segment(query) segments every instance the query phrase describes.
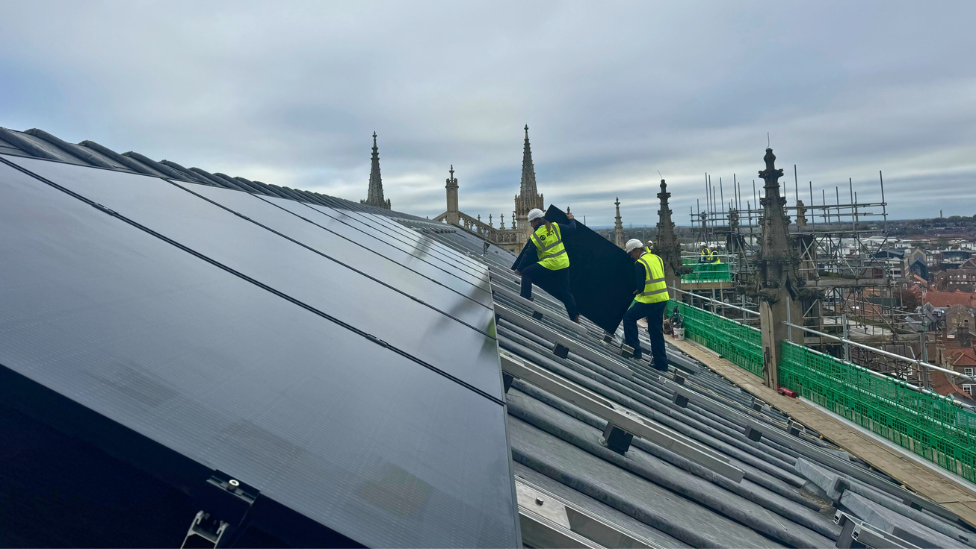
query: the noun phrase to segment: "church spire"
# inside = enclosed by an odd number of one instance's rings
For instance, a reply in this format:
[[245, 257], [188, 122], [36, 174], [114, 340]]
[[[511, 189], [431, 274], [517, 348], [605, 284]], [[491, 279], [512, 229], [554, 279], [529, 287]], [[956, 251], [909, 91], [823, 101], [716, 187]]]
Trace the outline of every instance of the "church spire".
[[624, 248], [624, 237], [621, 214], [620, 213], [620, 207], [619, 196], [615, 200], [616, 211], [614, 232], [615, 236], [615, 243], [619, 248]]
[[519, 194], [515, 198], [515, 209], [512, 220], [513, 229], [518, 229], [516, 245], [519, 249], [527, 241], [529, 224], [527, 218], [528, 212], [534, 209], [544, 209], [544, 196], [538, 193], [528, 134], [528, 127], [526, 124], [525, 132], [521, 185]]
[[377, 135], [374, 130], [373, 135], [373, 141], [371, 161], [371, 168], [367, 199], [360, 202], [367, 205], [388, 209], [392, 209], [390, 201], [384, 199], [380, 169], [377, 142], [376, 143]]
[[528, 127], [526, 124], [525, 131], [522, 170], [520, 193], [523, 196], [533, 196], [537, 194], [536, 180], [535, 175], [531, 152], [531, 148], [528, 135]]

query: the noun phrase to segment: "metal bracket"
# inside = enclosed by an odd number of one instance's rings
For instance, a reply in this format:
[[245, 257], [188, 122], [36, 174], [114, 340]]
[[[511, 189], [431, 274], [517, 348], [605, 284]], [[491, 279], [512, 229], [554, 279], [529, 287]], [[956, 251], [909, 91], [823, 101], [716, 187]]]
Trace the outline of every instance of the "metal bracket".
[[674, 404], [682, 408], [686, 408], [689, 402], [688, 398], [679, 392], [675, 392], [672, 397], [672, 400]]
[[228, 523], [216, 519], [209, 514], [203, 511], [199, 511], [194, 518], [188, 531], [181, 548], [208, 548], [225, 547], [229, 545], [226, 541], [225, 534], [229, 534], [232, 529]]
[[514, 378], [513, 376], [507, 373], [503, 372], [503, 379], [504, 393], [507, 394], [513, 382]]
[[560, 358], [565, 359], [568, 357], [569, 352], [569, 348], [557, 342], [553, 348], [553, 354]]
[[536, 310], [534, 310], [532, 314], [532, 317], [537, 320], [542, 320], [544, 316], [540, 311]]
[[628, 345], [624, 344], [621, 348], [621, 355], [625, 358], [634, 358], [634, 348]]
[[762, 432], [757, 429], [754, 429], [751, 425], [747, 425], [744, 430], [746, 437], [755, 442], [759, 442], [762, 437]]
[[246, 529], [248, 513], [261, 492], [254, 487], [241, 482], [220, 471], [214, 471], [213, 475], [207, 480], [202, 491], [197, 499], [197, 503], [203, 508], [195, 515], [181, 548], [212, 548], [229, 546]]
[[633, 434], [627, 432], [614, 425], [613, 423], [608, 421], [603, 433], [602, 443], [611, 450], [622, 455], [626, 453], [632, 442]]
[[919, 546], [893, 534], [884, 531], [866, 522], [861, 521], [854, 517], [842, 511], [835, 511], [834, 522], [841, 526], [842, 530], [834, 546], [841, 549], [861, 548], [882, 549], [919, 549]]
[[618, 525], [589, 513], [531, 483], [520, 477], [516, 477], [516, 490], [522, 539], [526, 546], [539, 547], [567, 547], [600, 549], [606, 547], [626, 547], [636, 549], [657, 549], [657, 546]]

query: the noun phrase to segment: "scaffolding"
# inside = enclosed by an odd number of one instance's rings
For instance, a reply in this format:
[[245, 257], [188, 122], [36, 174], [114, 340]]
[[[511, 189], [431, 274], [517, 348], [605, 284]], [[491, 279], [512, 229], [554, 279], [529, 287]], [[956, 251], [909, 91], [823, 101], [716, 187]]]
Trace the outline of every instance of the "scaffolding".
[[[899, 297], [897, 281], [902, 275], [903, 259], [888, 251], [887, 208], [881, 171], [878, 181], [880, 200], [860, 200], [852, 178], [842, 195], [838, 184], [830, 194], [826, 187], [815, 190], [811, 180], [801, 194], [795, 164], [793, 195], [784, 183], [783, 188], [794, 254], [807, 287], [816, 289], [819, 297], [804, 303], [803, 325], [847, 338], [884, 344], [903, 340], [897, 335], [911, 332], [916, 340], [919, 336], [909, 328]], [[685, 264], [701, 261], [701, 248], [715, 249], [720, 262], [725, 264], [730, 283], [723, 285], [696, 284], [689, 278], [688, 289], [740, 307], [756, 310], [758, 306], [750, 294], [756, 283], [756, 269], [762, 243], [762, 187], [751, 181], [751, 198], [746, 184], [733, 174], [729, 197], [725, 197], [722, 177], [715, 184], [710, 174], [704, 174], [705, 201], [699, 200], [689, 214], [694, 231], [695, 247], [682, 253]], [[809, 338], [809, 345], [823, 348], [833, 343]], [[714, 269], [702, 266], [695, 270]]]

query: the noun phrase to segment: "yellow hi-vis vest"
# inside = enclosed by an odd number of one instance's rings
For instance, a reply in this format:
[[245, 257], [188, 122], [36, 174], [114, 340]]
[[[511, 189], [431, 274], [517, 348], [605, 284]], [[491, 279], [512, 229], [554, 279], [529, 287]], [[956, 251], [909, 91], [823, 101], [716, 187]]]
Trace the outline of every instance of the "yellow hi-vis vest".
[[643, 291], [635, 297], [635, 301], [647, 304], [668, 301], [669, 297], [665, 278], [663, 261], [660, 257], [650, 253], [645, 253], [637, 260], [645, 267], [645, 283]]
[[536, 248], [540, 264], [545, 268], [551, 270], [559, 270], [567, 268], [571, 265], [561, 238], [561, 231], [558, 224], [552, 223], [552, 232], [549, 232], [545, 224], [540, 225], [531, 236], [531, 239]]

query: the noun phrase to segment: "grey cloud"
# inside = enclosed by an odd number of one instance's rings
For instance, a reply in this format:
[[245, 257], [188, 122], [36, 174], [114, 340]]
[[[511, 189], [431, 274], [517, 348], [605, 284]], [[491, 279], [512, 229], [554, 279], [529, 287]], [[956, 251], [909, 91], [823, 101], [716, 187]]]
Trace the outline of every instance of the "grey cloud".
[[801, 181], [830, 189], [852, 177], [865, 194], [873, 191], [878, 170], [885, 171], [889, 209], [896, 218], [976, 213], [972, 189], [976, 174], [976, 60], [971, 21], [976, 20], [976, 5], [970, 2], [744, 3], [486, 3], [162, 2], [120, 3], [34, 2], [7, 5], [0, 26], [0, 125], [20, 129], [40, 127], [72, 142], [90, 138], [111, 147], [256, 179], [318, 190], [357, 200], [366, 194], [371, 132], [377, 130], [386, 192], [398, 209], [432, 217], [444, 209], [443, 186], [450, 163], [459, 171], [461, 208], [473, 215], [510, 214], [520, 172], [523, 124], [529, 123], [539, 187], [549, 202], [572, 207], [597, 226], [612, 223], [614, 197], [620, 196], [625, 224], [656, 222], [658, 170], [670, 181], [677, 220], [686, 223], [688, 207], [702, 196], [705, 171], [730, 183], [734, 172], [748, 187], [761, 166], [767, 131], [787, 173], [797, 163]]

